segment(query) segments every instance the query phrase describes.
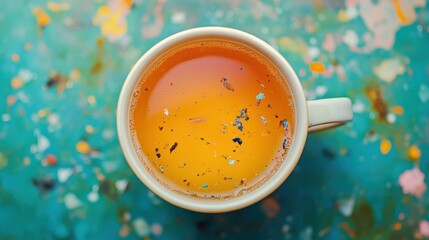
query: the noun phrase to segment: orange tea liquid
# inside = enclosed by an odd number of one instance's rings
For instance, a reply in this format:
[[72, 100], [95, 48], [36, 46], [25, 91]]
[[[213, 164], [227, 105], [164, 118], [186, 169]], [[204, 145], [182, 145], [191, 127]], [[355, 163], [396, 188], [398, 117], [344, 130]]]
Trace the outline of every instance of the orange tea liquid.
[[199, 198], [222, 199], [234, 197], [253, 190], [265, 182], [275, 171], [284, 159], [293, 136], [294, 122], [294, 106], [292, 97], [283, 77], [271, 63], [255, 50], [241, 44], [224, 40], [206, 39], [187, 43], [180, 45], [158, 57], [143, 74], [140, 81], [135, 88], [130, 109], [130, 125], [134, 146], [145, 168], [163, 185], [173, 191], [189, 196]]

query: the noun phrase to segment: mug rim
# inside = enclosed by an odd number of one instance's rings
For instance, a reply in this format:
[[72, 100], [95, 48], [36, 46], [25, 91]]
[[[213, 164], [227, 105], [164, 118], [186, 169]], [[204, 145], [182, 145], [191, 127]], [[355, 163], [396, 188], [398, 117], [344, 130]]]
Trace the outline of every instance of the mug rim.
[[[210, 26], [189, 29], [169, 36], [152, 47], [144, 54], [140, 58], [134, 65], [130, 71], [122, 87], [119, 98], [116, 112], [117, 130], [119, 142], [128, 164], [134, 173], [144, 185], [161, 198], [172, 204], [182, 208], [198, 212], [214, 213], [219, 212], [226, 212], [241, 209], [259, 201], [266, 197], [278, 188], [292, 172], [299, 160], [304, 147], [308, 132], [308, 113], [306, 99], [301, 85], [295, 72], [285, 58], [270, 45], [264, 41], [253, 35], [236, 29]], [[138, 82], [143, 71], [151, 62], [155, 58], [169, 48], [177, 44], [190, 39], [204, 38], [202, 37], [221, 37], [246, 44], [254, 48], [271, 61], [285, 77], [286, 83], [289, 87], [294, 101], [295, 113], [295, 129], [289, 151], [280, 166], [273, 175], [265, 182], [254, 190], [241, 196], [226, 200], [212, 201], [195, 199], [178, 194], [163, 186], [147, 172], [145, 168], [140, 161], [134, 148], [131, 138], [129, 126], [129, 109], [130, 99], [135, 86]]]

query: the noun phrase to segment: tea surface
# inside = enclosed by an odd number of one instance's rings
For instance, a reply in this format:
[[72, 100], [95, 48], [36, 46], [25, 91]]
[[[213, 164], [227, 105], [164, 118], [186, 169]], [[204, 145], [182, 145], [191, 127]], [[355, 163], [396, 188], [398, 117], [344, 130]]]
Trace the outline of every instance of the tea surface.
[[130, 125], [134, 145], [143, 164], [161, 184], [173, 191], [192, 197], [217, 199], [235, 197], [243, 193], [253, 190], [265, 182], [275, 171], [287, 153], [293, 135], [294, 123], [293, 99], [283, 77], [271, 63], [256, 51], [246, 46], [234, 42], [207, 39], [183, 44], [157, 58], [143, 74], [139, 83], [135, 88], [130, 109]]

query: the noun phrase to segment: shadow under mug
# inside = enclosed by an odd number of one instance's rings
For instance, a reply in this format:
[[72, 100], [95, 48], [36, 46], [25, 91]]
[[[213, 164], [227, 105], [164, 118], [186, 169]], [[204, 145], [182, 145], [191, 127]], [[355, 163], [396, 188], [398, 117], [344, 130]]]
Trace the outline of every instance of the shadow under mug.
[[[351, 100], [347, 98], [335, 98], [307, 101], [304, 95], [302, 87], [296, 74], [288, 62], [272, 47], [262, 40], [250, 34], [238, 30], [221, 27], [202, 27], [188, 30], [175, 34], [161, 41], [145, 53], [132, 68], [126, 79], [121, 91], [117, 108], [117, 129], [121, 147], [129, 165], [138, 178], [152, 191], [160, 197], [169, 202], [182, 208], [199, 212], [228, 212], [246, 207], [262, 199], [271, 193], [283, 183], [295, 167], [300, 157], [305, 144], [308, 132], [321, 130], [341, 125], [353, 119]], [[160, 184], [144, 167], [140, 161], [135, 150], [130, 136], [129, 121], [130, 100], [135, 86], [141, 77], [141, 75], [152, 62], [156, 58], [167, 50], [187, 41], [210, 37], [230, 40], [245, 44], [258, 51], [271, 61], [283, 75], [289, 86], [294, 100], [295, 118], [294, 136], [288, 153], [277, 171], [261, 186], [250, 192], [236, 198], [219, 201], [205, 201], [183, 196], [168, 189]]]

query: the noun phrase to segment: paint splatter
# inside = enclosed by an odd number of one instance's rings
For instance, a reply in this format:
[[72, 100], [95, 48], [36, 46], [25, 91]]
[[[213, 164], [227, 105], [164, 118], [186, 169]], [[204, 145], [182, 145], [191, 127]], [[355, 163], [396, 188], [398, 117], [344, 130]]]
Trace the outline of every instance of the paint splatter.
[[325, 39], [322, 45], [322, 46], [326, 51], [330, 52], [334, 52], [336, 48], [336, 44], [334, 35], [332, 33], [328, 33], [325, 37]]
[[64, 75], [56, 71], [52, 71], [50, 74], [48, 79], [46, 83], [45, 82], [45, 86], [48, 90], [49, 89], [55, 86], [58, 93], [62, 93], [64, 90], [68, 81], [67, 77]]
[[169, 116], [169, 114], [170, 114], [168, 109], [166, 108], [165, 107], [163, 111], [164, 115]]
[[132, 223], [134, 229], [137, 235], [141, 237], [147, 237], [150, 233], [150, 227], [145, 219], [141, 218], [136, 218]]
[[91, 152], [91, 148], [89, 144], [86, 141], [82, 140], [83, 141], [79, 141], [76, 145], [76, 150], [81, 153], [85, 154], [89, 154]]
[[202, 183], [202, 188], [208, 188], [208, 184], [204, 183], [203, 185]]
[[419, 230], [420, 234], [424, 237], [429, 238], [429, 221], [423, 220], [421, 222], [420, 220], [419, 226]]
[[64, 202], [67, 209], [75, 209], [81, 206], [82, 204], [80, 200], [72, 193], [67, 193], [64, 198]]
[[267, 218], [272, 219], [276, 217], [280, 211], [280, 206], [278, 202], [273, 198], [272, 197], [268, 197], [262, 201], [261, 208]]
[[66, 2], [63, 3], [49, 2], [47, 3], [47, 7], [50, 11], [55, 12], [59, 12], [66, 11], [70, 9], [70, 3], [66, 3]]
[[242, 145], [243, 142], [241, 138], [237, 137], [235, 138], [233, 138], [232, 141], [238, 143], [240, 145]]
[[400, 75], [404, 74], [406, 69], [404, 63], [398, 58], [394, 58], [392, 59], [384, 60], [378, 65], [373, 68], [375, 74], [382, 80], [386, 82], [390, 83], [395, 80], [398, 75]]
[[385, 100], [383, 99], [380, 88], [376, 87], [367, 87], [365, 90], [366, 94], [371, 101], [372, 102], [372, 106], [374, 109], [378, 114], [378, 120], [381, 121], [386, 121], [387, 115], [387, 104]]
[[73, 169], [69, 168], [60, 168], [57, 172], [57, 177], [59, 182], [62, 183], [66, 182], [73, 173]]
[[355, 198], [345, 198], [337, 201], [338, 208], [341, 213], [346, 217], [350, 217], [352, 215], [354, 206], [355, 204]]
[[242, 124], [241, 119], [245, 119], [243, 120], [247, 121], [251, 118], [249, 118], [247, 112], [247, 108], [243, 108], [240, 112], [240, 115], [236, 116], [235, 123], [234, 121], [233, 126], [236, 126], [238, 130], [243, 131], [243, 122]]
[[154, 223], [153, 225], [152, 223], [151, 230], [153, 234], [153, 235], [158, 236], [159, 236], [163, 233], [163, 229], [162, 225], [158, 223]]
[[234, 91], [234, 89], [230, 83], [229, 83], [227, 78], [226, 77], [222, 77], [221, 80], [222, 85], [228, 90], [233, 91]]
[[53, 189], [55, 186], [55, 182], [53, 179], [49, 178], [44, 178], [36, 179], [38, 178], [33, 178], [32, 180], [32, 184], [36, 186], [38, 189], [40, 193], [44, 193], [48, 191]]
[[[152, 11], [148, 11], [148, 14], [143, 16], [142, 33], [143, 38], [153, 38], [159, 35], [161, 32], [163, 28], [164, 24], [164, 19], [163, 10], [166, 0], [158, 0], [157, 4], [153, 10]], [[155, 15], [153, 16], [150, 15]]]
[[32, 10], [38, 26], [38, 31], [40, 35], [42, 31], [45, 27], [46, 27], [51, 23], [51, 19], [49, 15], [47, 14], [43, 8], [39, 7], [34, 7]]
[[417, 147], [419, 146], [413, 145], [408, 149], [407, 154], [408, 158], [412, 160], [412, 161], [416, 161], [420, 160], [421, 154], [421, 150]]
[[128, 25], [126, 20], [126, 16], [128, 15], [131, 8], [133, 4], [133, 0], [110, 0], [107, 5], [101, 6], [99, 7], [93, 20], [93, 25], [100, 25], [101, 34], [107, 37], [110, 41], [114, 42], [118, 40], [125, 35], [128, 29]]
[[404, 193], [405, 194], [411, 194], [417, 197], [421, 197], [424, 193], [426, 190], [426, 185], [424, 181], [425, 176], [423, 172], [421, 172], [419, 168], [415, 167], [413, 169], [404, 171], [400, 176], [399, 179], [399, 183], [401, 186]]
[[383, 139], [382, 141], [381, 139], [380, 148], [380, 152], [384, 155], [388, 154], [390, 152], [391, 148], [391, 142], [389, 140], [385, 139]]
[[314, 62], [312, 63], [311, 63], [309, 67], [310, 71], [314, 73], [321, 74], [325, 73], [325, 69], [326, 71], [324, 64], [321, 62]]

